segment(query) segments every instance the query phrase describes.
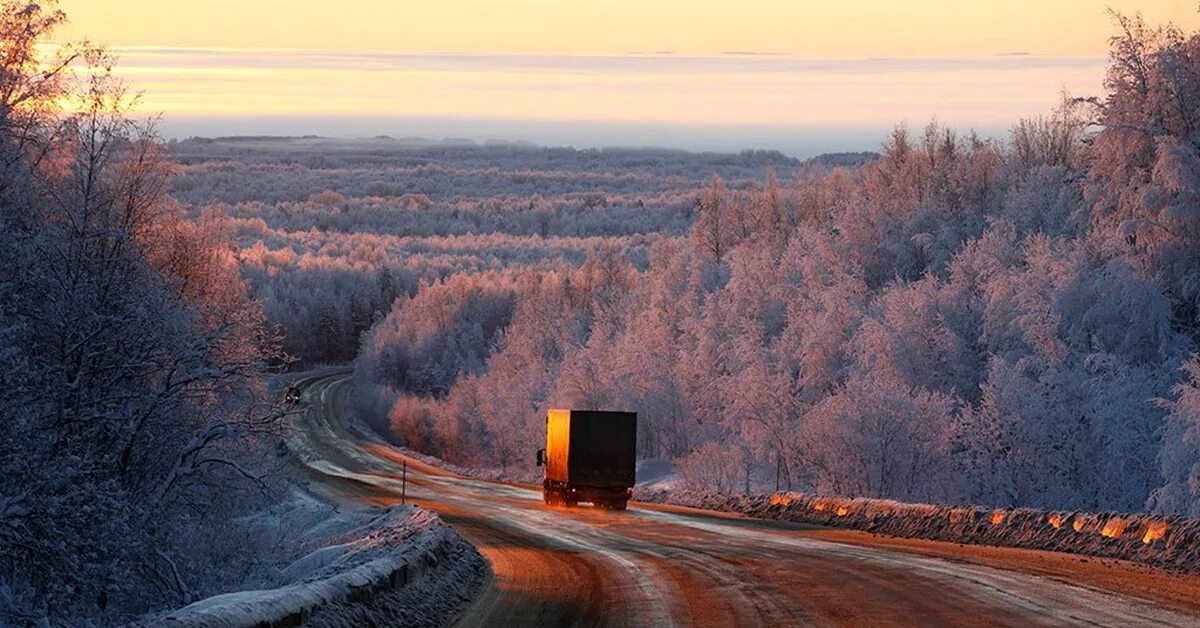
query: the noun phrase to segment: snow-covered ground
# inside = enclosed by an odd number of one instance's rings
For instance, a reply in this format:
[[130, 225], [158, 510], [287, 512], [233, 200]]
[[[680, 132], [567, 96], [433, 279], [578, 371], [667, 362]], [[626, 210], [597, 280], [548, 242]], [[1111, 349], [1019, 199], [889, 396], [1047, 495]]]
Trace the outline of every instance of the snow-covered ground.
[[676, 489], [682, 486], [682, 480], [668, 460], [661, 458], [650, 458], [637, 461], [636, 469], [636, 486], [639, 490], [648, 491], [667, 491]]
[[[295, 487], [287, 498], [243, 519], [247, 529], [259, 530], [265, 541], [257, 569], [247, 574], [240, 590], [217, 595], [143, 621], [143, 625], [225, 627], [269, 625], [371, 625], [446, 626], [475, 594], [487, 576], [487, 564], [476, 549], [432, 512], [413, 505], [374, 506], [367, 503], [334, 503], [311, 492], [300, 467], [288, 481]], [[270, 387], [280, 392], [287, 383], [340, 371], [345, 367], [330, 366], [273, 379]], [[292, 437], [286, 442], [293, 454], [303, 453], [303, 441]]]
[[451, 463], [434, 456], [423, 453], [404, 446], [393, 443], [386, 439], [377, 435], [373, 429], [355, 418], [351, 420], [362, 433], [368, 434], [405, 455], [430, 465], [465, 477], [511, 483], [522, 484], [536, 484], [541, 487], [541, 469], [535, 467], [531, 469], [504, 469], [497, 467], [479, 468], [467, 467]]
[[486, 565], [477, 551], [431, 512], [411, 505], [344, 510], [298, 491], [293, 498], [255, 516], [277, 530], [279, 542], [273, 563], [249, 583], [252, 589], [214, 596], [145, 622], [149, 625], [223, 627], [288, 624], [302, 621], [307, 625], [351, 625], [383, 621], [400, 625], [444, 625], [472, 597], [486, 575]]

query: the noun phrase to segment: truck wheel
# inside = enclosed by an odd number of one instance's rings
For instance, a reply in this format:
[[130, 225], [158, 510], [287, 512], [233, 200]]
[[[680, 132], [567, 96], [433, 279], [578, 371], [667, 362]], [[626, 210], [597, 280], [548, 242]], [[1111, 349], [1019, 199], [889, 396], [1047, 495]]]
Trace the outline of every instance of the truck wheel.
[[559, 499], [555, 491], [548, 489], [543, 491], [544, 503], [547, 505], [558, 505]]
[[610, 503], [610, 508], [613, 510], [623, 511], [627, 509], [627, 500], [618, 500]]

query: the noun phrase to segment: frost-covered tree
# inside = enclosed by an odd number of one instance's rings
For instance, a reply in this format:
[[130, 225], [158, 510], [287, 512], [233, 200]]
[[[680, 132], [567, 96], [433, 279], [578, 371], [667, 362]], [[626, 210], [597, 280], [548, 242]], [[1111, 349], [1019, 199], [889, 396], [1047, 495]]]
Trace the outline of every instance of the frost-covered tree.
[[909, 389], [880, 377], [854, 381], [815, 405], [806, 415], [801, 430], [800, 443], [814, 489], [818, 494], [855, 495], [925, 501], [946, 499], [947, 462], [945, 436], [952, 417], [953, 401], [950, 397], [918, 389]]
[[1150, 269], [1173, 297], [1177, 324], [1196, 330], [1200, 258], [1200, 162], [1197, 156], [1200, 132], [1200, 36], [1188, 36], [1173, 26], [1151, 28], [1138, 17], [1117, 16], [1120, 32], [1112, 41], [1111, 62], [1106, 80], [1107, 96], [1096, 101], [1101, 130], [1093, 140], [1087, 174], [1087, 192], [1097, 230], [1134, 261]]
[[735, 235], [736, 225], [724, 184], [719, 176], [714, 175], [699, 202], [697, 219], [693, 229], [693, 236], [701, 248], [714, 260], [720, 261], [731, 245]]
[[1182, 513], [1193, 517], [1200, 516], [1200, 363], [1194, 356], [1184, 364], [1186, 379], [1174, 386], [1172, 398], [1163, 402], [1169, 413], [1162, 435], [1163, 445], [1159, 458], [1161, 462], [1165, 483], [1153, 491], [1151, 503], [1155, 510], [1171, 513]]
[[219, 535], [221, 525], [232, 524], [240, 502], [265, 487], [257, 441], [273, 433], [278, 413], [263, 389], [267, 361], [276, 357], [274, 340], [240, 278], [227, 234], [219, 222], [190, 222], [167, 194], [173, 166], [163, 158], [153, 131], [127, 116], [130, 99], [113, 75], [110, 56], [90, 47], [67, 47], [52, 64], [40, 63], [38, 50], [64, 18], [53, 3], [7, 2], [0, 5], [0, 227], [5, 241], [0, 280], [0, 401], [6, 409], [0, 444], [8, 454], [0, 460], [0, 623], [56, 622], [65, 624], [125, 622], [143, 611], [188, 601], [235, 578], [239, 562], [227, 562], [225, 574], [212, 562], [248, 539]]

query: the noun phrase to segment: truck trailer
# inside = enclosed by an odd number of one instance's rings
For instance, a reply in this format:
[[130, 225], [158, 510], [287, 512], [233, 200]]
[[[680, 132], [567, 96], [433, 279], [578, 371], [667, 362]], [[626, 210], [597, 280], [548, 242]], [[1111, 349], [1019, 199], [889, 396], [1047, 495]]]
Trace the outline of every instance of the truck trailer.
[[635, 482], [637, 415], [632, 412], [592, 411], [553, 409], [548, 412], [546, 428], [546, 447], [537, 451], [537, 464], [545, 467], [543, 486], [545, 504], [572, 506], [584, 501], [600, 508], [625, 510]]

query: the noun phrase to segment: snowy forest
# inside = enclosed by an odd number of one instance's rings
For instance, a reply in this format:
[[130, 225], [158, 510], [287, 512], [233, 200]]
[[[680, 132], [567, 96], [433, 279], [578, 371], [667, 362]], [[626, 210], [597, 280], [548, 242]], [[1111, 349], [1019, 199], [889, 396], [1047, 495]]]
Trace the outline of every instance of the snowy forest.
[[876, 152], [835, 154], [802, 160], [771, 151], [700, 153], [648, 148], [589, 149], [405, 138], [236, 137], [165, 140], [130, 112], [137, 98], [114, 76], [115, 57], [89, 43], [43, 48], [65, 19], [53, 3], [0, 2], [0, 299], [0, 406], [5, 409], [0, 456], [0, 623], [117, 623], [271, 577], [270, 560], [291, 534], [279, 516], [258, 516], [281, 503], [287, 409], [268, 382], [278, 372], [353, 362], [356, 410], [392, 441], [463, 467], [528, 479], [549, 407], [632, 410], [639, 414], [638, 456], [670, 461], [689, 485], [726, 494], [779, 490], [936, 503], [1200, 514], [1200, 36], [1117, 16], [1104, 94], [1064, 95], [1057, 109], [1015, 123], [1005, 138], [940, 125], [898, 126]]
[[462, 465], [526, 474], [549, 407], [620, 408], [640, 413], [639, 455], [671, 459], [690, 484], [727, 493], [790, 488], [820, 494], [998, 506], [1132, 510], [1200, 514], [1200, 360], [1194, 357], [1200, 319], [1200, 37], [1119, 16], [1103, 96], [1065, 96], [1057, 110], [1016, 122], [1007, 138], [991, 139], [931, 123], [923, 129], [897, 128], [873, 159], [761, 164], [763, 175], [750, 181], [703, 166], [706, 180], [685, 200], [690, 224], [677, 236], [678, 220], [637, 216], [658, 238], [609, 240], [552, 268], [513, 265], [423, 282], [415, 294], [401, 296], [363, 338], [357, 362], [360, 407], [402, 443]]
[[[283, 327], [285, 349], [304, 365], [349, 361], [356, 355], [360, 335], [389, 310], [397, 296], [412, 296], [423, 282], [524, 268], [545, 270], [576, 267], [602, 250], [616, 251], [630, 263], [645, 269], [655, 241], [685, 235], [693, 220], [696, 190], [713, 171], [748, 187], [772, 166], [789, 171], [813, 167], [775, 152], [753, 151], [735, 155], [686, 153], [681, 151], [540, 149], [519, 144], [478, 145], [463, 141], [433, 142], [382, 137], [358, 142], [317, 138], [196, 138], [170, 143], [169, 152], [179, 166], [173, 196], [190, 208], [194, 218], [221, 222], [238, 242], [241, 265], [271, 321]], [[856, 161], [866, 156], [851, 154], [829, 158]]]

